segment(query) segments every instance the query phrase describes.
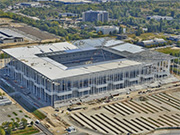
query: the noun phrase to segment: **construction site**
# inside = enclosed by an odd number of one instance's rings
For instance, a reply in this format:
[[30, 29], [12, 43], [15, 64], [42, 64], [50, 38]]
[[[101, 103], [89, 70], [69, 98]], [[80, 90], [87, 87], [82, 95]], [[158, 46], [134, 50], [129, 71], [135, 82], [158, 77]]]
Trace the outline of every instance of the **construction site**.
[[137, 91], [127, 95], [118, 95], [100, 100], [94, 100], [94, 102], [89, 102], [89, 104], [83, 104], [77, 107], [71, 105], [71, 111], [68, 112], [68, 115], [63, 116], [59, 112], [59, 116], [70, 124], [74, 126], [80, 132], [86, 132], [92, 134], [115, 134], [113, 135], [122, 134], [147, 134], [152, 133], [157, 130], [169, 129], [179, 129], [180, 123], [180, 89], [179, 91], [180, 82], [171, 83], [164, 85], [160, 88], [150, 88]]

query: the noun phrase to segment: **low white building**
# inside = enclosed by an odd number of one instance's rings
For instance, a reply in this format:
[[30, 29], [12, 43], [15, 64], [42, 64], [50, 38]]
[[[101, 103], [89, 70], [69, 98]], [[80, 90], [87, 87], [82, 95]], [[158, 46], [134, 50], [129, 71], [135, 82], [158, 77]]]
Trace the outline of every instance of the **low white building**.
[[20, 4], [21, 6], [26, 7], [40, 7], [42, 5], [38, 2], [24, 2]]
[[152, 16], [148, 16], [147, 19], [149, 20], [153, 19], [159, 21], [162, 19], [163, 20], [173, 20], [173, 17], [167, 16], [161, 16], [156, 15]]
[[160, 39], [156, 38], [156, 39], [147, 40], [137, 43], [140, 45], [145, 46], [158, 45], [167, 43], [164, 39]]
[[96, 32], [102, 31], [103, 36], [104, 35], [107, 35], [113, 33], [114, 31], [118, 32], [119, 31], [119, 27], [113, 26], [98, 26], [100, 27], [96, 27], [95, 26]]

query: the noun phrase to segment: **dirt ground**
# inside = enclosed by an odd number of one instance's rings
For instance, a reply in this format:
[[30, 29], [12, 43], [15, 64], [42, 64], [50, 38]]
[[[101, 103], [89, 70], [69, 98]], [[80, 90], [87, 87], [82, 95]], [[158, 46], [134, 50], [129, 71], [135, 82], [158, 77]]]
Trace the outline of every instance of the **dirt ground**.
[[13, 20], [8, 18], [0, 18], [0, 24], [3, 28], [3, 26], [16, 27], [22, 27], [22, 24], [13, 22]]
[[69, 125], [65, 126], [67, 125], [63, 123], [60, 117], [56, 117], [58, 116], [56, 111], [52, 107], [48, 106], [48, 107], [41, 108], [41, 110], [47, 113], [47, 118], [48, 116], [49, 120], [46, 119], [41, 122], [43, 123], [48, 126], [49, 126], [49, 129], [54, 135], [58, 135], [66, 133], [65, 130]]
[[41, 31], [38, 29], [28, 26], [24, 26], [22, 27], [16, 27], [17, 30], [18, 28], [18, 30], [23, 32], [27, 34], [33, 35], [33, 36], [38, 38], [42, 40], [51, 39], [57, 39], [57, 36], [54, 35], [43, 31]]
[[55, 34], [47, 33], [49, 32], [39, 30], [38, 28], [32, 27], [22, 23], [18, 23], [12, 20], [13, 19], [4, 18], [0, 18], [0, 27], [7, 27], [17, 30], [15, 31], [19, 31], [21, 33], [25, 33], [23, 34], [30, 35], [28, 36], [33, 38], [31, 39], [37, 40], [41, 40], [41, 41], [45, 40], [45, 41], [47, 40], [54, 41], [60, 38], [58, 37], [60, 36], [53, 35]]

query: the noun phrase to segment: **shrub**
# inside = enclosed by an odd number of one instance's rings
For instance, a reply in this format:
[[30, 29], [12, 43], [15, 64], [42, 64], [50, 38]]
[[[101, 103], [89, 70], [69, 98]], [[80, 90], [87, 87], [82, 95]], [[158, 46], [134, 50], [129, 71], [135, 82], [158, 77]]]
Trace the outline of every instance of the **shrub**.
[[14, 115], [17, 116], [17, 113], [13, 112]]

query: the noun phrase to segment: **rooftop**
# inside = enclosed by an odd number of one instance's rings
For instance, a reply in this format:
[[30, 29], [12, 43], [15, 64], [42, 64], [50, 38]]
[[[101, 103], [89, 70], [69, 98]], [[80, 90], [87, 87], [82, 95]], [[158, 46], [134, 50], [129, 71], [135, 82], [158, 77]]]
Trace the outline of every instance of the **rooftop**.
[[24, 37], [24, 36], [8, 28], [0, 28], [0, 38], [6, 38], [19, 37]]
[[107, 11], [97, 10], [90, 10], [88, 11], [85, 12], [87, 13], [95, 12], [100, 13], [109, 13]]

